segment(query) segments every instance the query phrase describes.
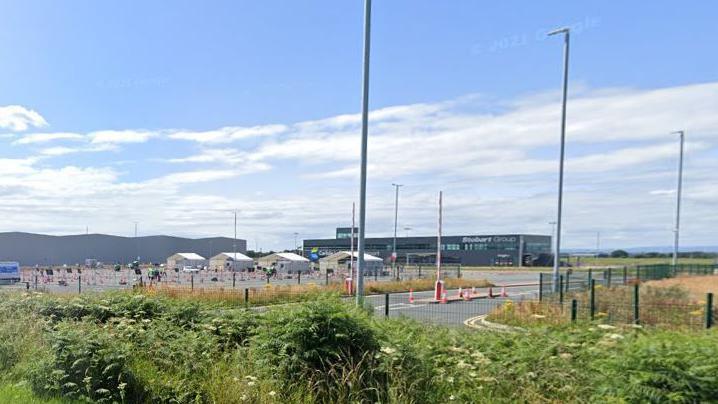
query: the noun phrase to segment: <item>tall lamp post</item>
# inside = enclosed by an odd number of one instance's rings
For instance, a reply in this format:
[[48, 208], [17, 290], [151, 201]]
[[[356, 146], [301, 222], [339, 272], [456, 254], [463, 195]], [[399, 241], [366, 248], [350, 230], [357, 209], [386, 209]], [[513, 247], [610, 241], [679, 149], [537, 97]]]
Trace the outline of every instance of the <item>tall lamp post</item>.
[[391, 256], [392, 264], [392, 271], [396, 279], [400, 278], [399, 277], [398, 271], [396, 267], [397, 255], [397, 249], [396, 245], [397, 239], [397, 234], [398, 212], [398, 206], [399, 188], [404, 185], [400, 184], [392, 183], [395, 188], [395, 202], [394, 228], [393, 245], [392, 258]]
[[562, 226], [562, 213], [563, 191], [565, 144], [566, 114], [568, 79], [569, 56], [570, 33], [569, 28], [561, 28], [548, 33], [549, 36], [560, 34], [564, 34], [564, 58], [562, 102], [561, 128], [560, 149], [559, 178], [557, 210], [556, 230], [555, 253], [553, 263], [553, 291], [558, 293], [559, 281], [561, 234]]
[[674, 235], [674, 245], [673, 250], [672, 265], [676, 267], [678, 260], [679, 239], [680, 223], [680, 215], [682, 191], [683, 162], [684, 150], [684, 144], [685, 136], [684, 131], [678, 131], [673, 134], [679, 134], [680, 139], [679, 154], [678, 177], [677, 192], [676, 211]]
[[361, 134], [361, 157], [360, 180], [359, 219], [359, 226], [357, 272], [357, 285], [356, 302], [359, 306], [363, 305], [364, 297], [364, 282], [365, 262], [364, 258], [365, 248], [366, 201], [367, 163], [368, 127], [369, 85], [370, 48], [371, 8], [371, 0], [365, 0], [364, 5], [364, 38], [363, 61], [362, 94], [362, 102], [361, 121], [362, 125]]

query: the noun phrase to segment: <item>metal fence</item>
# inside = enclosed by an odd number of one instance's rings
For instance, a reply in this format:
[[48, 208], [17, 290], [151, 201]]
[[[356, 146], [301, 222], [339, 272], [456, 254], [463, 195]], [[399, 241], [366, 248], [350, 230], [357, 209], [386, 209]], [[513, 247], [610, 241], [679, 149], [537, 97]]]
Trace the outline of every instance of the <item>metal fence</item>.
[[[553, 294], [551, 274], [536, 273], [536, 281], [523, 284], [476, 288], [469, 287], [472, 281], [461, 277], [460, 267], [451, 268], [458, 282], [437, 300], [433, 290], [417, 290], [365, 296], [365, 301], [378, 316], [393, 318], [405, 317], [429, 323], [450, 326], [487, 326], [486, 320], [515, 326], [528, 323], [563, 323], [571, 321], [598, 321], [609, 324], [640, 324], [644, 326], [697, 328], [712, 326], [716, 313], [711, 294], [698, 303], [667, 294], [657, 294], [639, 286], [643, 281], [663, 279], [683, 275], [711, 275], [717, 271], [713, 265], [650, 265], [579, 271], [561, 271], [558, 292]], [[24, 288], [55, 293], [82, 293], [137, 288], [139, 292], [228, 303], [237, 307], [247, 307], [262, 310], [269, 306], [311, 300], [328, 291], [342, 295], [348, 301], [355, 298], [347, 295], [344, 281], [346, 274], [287, 274], [269, 278], [262, 273], [204, 271], [197, 273], [174, 272], [161, 275], [159, 279], [147, 278], [146, 271], [123, 270], [119, 271], [54, 271], [51, 275], [35, 271], [23, 274]], [[404, 280], [431, 279], [434, 270], [412, 268], [401, 273]], [[390, 272], [376, 277], [380, 281], [394, 280]]]

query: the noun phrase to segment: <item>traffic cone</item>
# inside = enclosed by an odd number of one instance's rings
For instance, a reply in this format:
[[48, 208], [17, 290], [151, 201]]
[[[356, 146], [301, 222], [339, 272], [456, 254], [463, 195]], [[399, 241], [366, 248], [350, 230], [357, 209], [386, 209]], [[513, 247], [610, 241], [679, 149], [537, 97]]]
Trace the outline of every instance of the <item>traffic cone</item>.
[[505, 289], [505, 287], [502, 287], [501, 292], [501, 297], [505, 298], [509, 296], [508, 295]]
[[458, 292], [458, 298], [461, 299], [463, 298], [463, 292], [462, 287], [459, 287]]
[[448, 303], [447, 293], [445, 290], [442, 294], [441, 303], [445, 303], [444, 304]]
[[473, 294], [467, 291], [463, 293], [463, 300], [468, 301], [472, 300], [473, 296]]
[[496, 296], [494, 296], [492, 291], [492, 287], [489, 287], [488, 296], [489, 298], [493, 298]]
[[414, 303], [413, 290], [414, 289], [410, 289], [409, 292], [409, 303], [413, 304]]

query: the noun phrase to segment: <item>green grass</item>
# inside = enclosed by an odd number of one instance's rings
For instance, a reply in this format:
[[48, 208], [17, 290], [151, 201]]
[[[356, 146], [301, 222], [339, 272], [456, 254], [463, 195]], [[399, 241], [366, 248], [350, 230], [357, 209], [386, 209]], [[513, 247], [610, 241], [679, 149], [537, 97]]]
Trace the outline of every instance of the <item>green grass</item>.
[[122, 293], [61, 298], [45, 294], [0, 294], [0, 352], [6, 360], [0, 361], [0, 402], [56, 403], [78, 401], [148, 403], [308, 403], [361, 402], [407, 403], [468, 402], [711, 402], [718, 394], [718, 336], [716, 332], [685, 333], [563, 324], [550, 327], [538, 326], [522, 333], [495, 333], [435, 327], [405, 319], [389, 320], [373, 317], [373, 312], [348, 305], [333, 297], [319, 296], [313, 301], [273, 308], [261, 313], [207, 303]]
[[55, 398], [44, 398], [34, 395], [29, 386], [25, 383], [11, 384], [13, 383], [8, 383], [4, 384], [0, 384], [0, 404], [55, 404], [72, 403], [73, 401], [67, 399]]

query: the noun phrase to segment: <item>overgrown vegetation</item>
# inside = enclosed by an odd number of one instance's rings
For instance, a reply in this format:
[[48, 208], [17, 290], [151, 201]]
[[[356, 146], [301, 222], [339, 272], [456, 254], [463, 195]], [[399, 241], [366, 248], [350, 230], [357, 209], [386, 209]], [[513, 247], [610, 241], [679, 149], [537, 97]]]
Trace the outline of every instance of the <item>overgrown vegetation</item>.
[[[259, 306], [310, 301], [314, 301], [323, 296], [330, 295], [340, 296], [345, 294], [345, 285], [340, 282], [333, 282], [328, 285], [307, 284], [303, 285], [283, 285], [271, 284], [258, 288], [248, 288], [246, 298], [244, 289], [221, 288], [198, 288], [193, 290], [186, 287], [178, 287], [168, 284], [154, 285], [141, 290], [146, 294], [152, 296], [158, 295], [182, 300], [223, 304], [245, 305], [245, 297], [249, 306]], [[434, 289], [435, 278], [387, 281], [375, 281], [367, 280], [365, 284], [365, 294], [374, 294], [395, 293], [412, 291], [426, 291]], [[445, 278], [445, 287], [450, 289], [463, 288], [482, 288], [494, 285], [485, 279]]]
[[[672, 284], [667, 287], [650, 286], [650, 283], [639, 287], [639, 321], [641, 325], [669, 329], [699, 329], [703, 326], [705, 301], [695, 300], [686, 288], [678, 284]], [[508, 301], [488, 315], [488, 320], [521, 327], [565, 324], [570, 322], [571, 301], [576, 298], [578, 307], [577, 314], [578, 321], [588, 321], [590, 317], [590, 291], [565, 294], [563, 305], [559, 303], [557, 295], [548, 296], [542, 302], [530, 300], [516, 302]], [[598, 284], [595, 289], [595, 298], [594, 320], [612, 324], [631, 324], [634, 320], [633, 286], [606, 287]]]
[[718, 335], [714, 332], [684, 333], [600, 325], [533, 327], [522, 333], [493, 333], [433, 327], [405, 319], [395, 320], [378, 319], [331, 296], [300, 304], [279, 306], [261, 313], [208, 302], [195, 302], [159, 296], [116, 294], [66, 298], [36, 294], [3, 294], [0, 303], [0, 402], [48, 402], [249, 403], [366, 402], [406, 403], [477, 402], [711, 402], [718, 394]]

